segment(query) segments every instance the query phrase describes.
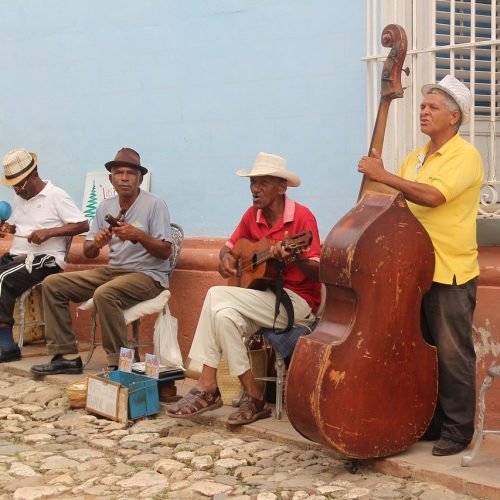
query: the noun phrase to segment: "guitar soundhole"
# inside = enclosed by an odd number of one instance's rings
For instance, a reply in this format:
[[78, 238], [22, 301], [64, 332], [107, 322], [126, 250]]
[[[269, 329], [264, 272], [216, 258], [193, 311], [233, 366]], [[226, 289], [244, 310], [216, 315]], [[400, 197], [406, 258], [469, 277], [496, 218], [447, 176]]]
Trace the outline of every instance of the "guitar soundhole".
[[258, 264], [257, 257], [257, 255], [255, 254], [253, 254], [251, 260], [252, 266], [252, 270], [255, 270]]

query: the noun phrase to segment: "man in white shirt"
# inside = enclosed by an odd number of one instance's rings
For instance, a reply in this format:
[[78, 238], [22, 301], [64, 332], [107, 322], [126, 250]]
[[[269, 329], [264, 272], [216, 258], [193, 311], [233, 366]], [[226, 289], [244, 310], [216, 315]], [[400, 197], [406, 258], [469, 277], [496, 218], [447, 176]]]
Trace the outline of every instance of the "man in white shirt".
[[84, 214], [79, 210], [66, 192], [39, 177], [37, 166], [37, 155], [18, 147], [6, 153], [3, 159], [4, 174], [2, 183], [13, 188], [15, 192], [12, 215], [10, 219], [11, 224], [4, 222], [0, 227], [0, 231], [14, 234], [11, 250], [0, 257], [0, 363], [21, 359], [21, 353], [13, 338], [12, 329], [14, 323], [13, 314], [16, 298], [49, 275], [59, 272], [64, 269], [68, 238], [88, 230], [89, 226]]

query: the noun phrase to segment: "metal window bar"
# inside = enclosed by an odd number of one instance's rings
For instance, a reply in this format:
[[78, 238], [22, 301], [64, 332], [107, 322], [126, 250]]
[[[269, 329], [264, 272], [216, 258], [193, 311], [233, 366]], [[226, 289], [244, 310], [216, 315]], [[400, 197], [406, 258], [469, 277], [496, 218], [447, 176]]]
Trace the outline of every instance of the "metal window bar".
[[[438, 81], [448, 72], [468, 84], [474, 98], [470, 125], [461, 128], [461, 133], [477, 146], [482, 155], [485, 167], [485, 177], [478, 216], [482, 218], [500, 218], [500, 169], [497, 161], [500, 144], [500, 55], [498, 50], [500, 27], [500, 0], [367, 0], [367, 55], [363, 59], [367, 65], [367, 89], [368, 107], [367, 142], [369, 142], [376, 115], [379, 96], [379, 71], [387, 51], [381, 48], [379, 39], [382, 26], [391, 23], [401, 24], [407, 32], [409, 47], [406, 64], [410, 66], [411, 73], [404, 83], [408, 87], [403, 100], [396, 100], [389, 117], [384, 154], [384, 160], [388, 169], [395, 171], [408, 151], [423, 143], [427, 139], [420, 133], [418, 107], [421, 100], [420, 89], [423, 84], [432, 81]], [[398, 120], [411, 126], [399, 127]], [[434, 22], [428, 23], [430, 16]]]

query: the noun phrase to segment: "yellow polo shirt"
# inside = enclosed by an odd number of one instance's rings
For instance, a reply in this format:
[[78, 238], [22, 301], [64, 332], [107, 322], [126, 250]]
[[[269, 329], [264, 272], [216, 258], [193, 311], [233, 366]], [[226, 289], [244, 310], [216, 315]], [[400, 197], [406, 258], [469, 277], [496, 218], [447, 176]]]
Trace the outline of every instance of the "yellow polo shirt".
[[479, 205], [480, 191], [484, 173], [481, 156], [477, 149], [457, 134], [426, 160], [423, 166], [419, 166], [431, 143], [414, 151], [407, 156], [400, 167], [399, 175], [406, 179], [431, 185], [440, 191], [446, 199], [445, 203], [436, 208], [427, 207], [408, 202], [409, 208], [426, 229], [433, 243], [436, 261], [433, 281], [445, 284], [452, 284], [455, 275], [457, 284], [465, 283], [479, 274], [479, 267], [477, 259], [476, 220]]

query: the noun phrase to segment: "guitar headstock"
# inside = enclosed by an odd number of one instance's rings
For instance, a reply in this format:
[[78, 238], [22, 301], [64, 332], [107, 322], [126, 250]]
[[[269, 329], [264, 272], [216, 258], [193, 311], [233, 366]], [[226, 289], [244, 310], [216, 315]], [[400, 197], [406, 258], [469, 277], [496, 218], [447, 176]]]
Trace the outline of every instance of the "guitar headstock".
[[283, 240], [282, 245], [286, 251], [291, 253], [291, 254], [288, 260], [294, 260], [295, 257], [307, 249], [310, 245], [312, 241], [312, 231], [305, 231], [294, 235]]

